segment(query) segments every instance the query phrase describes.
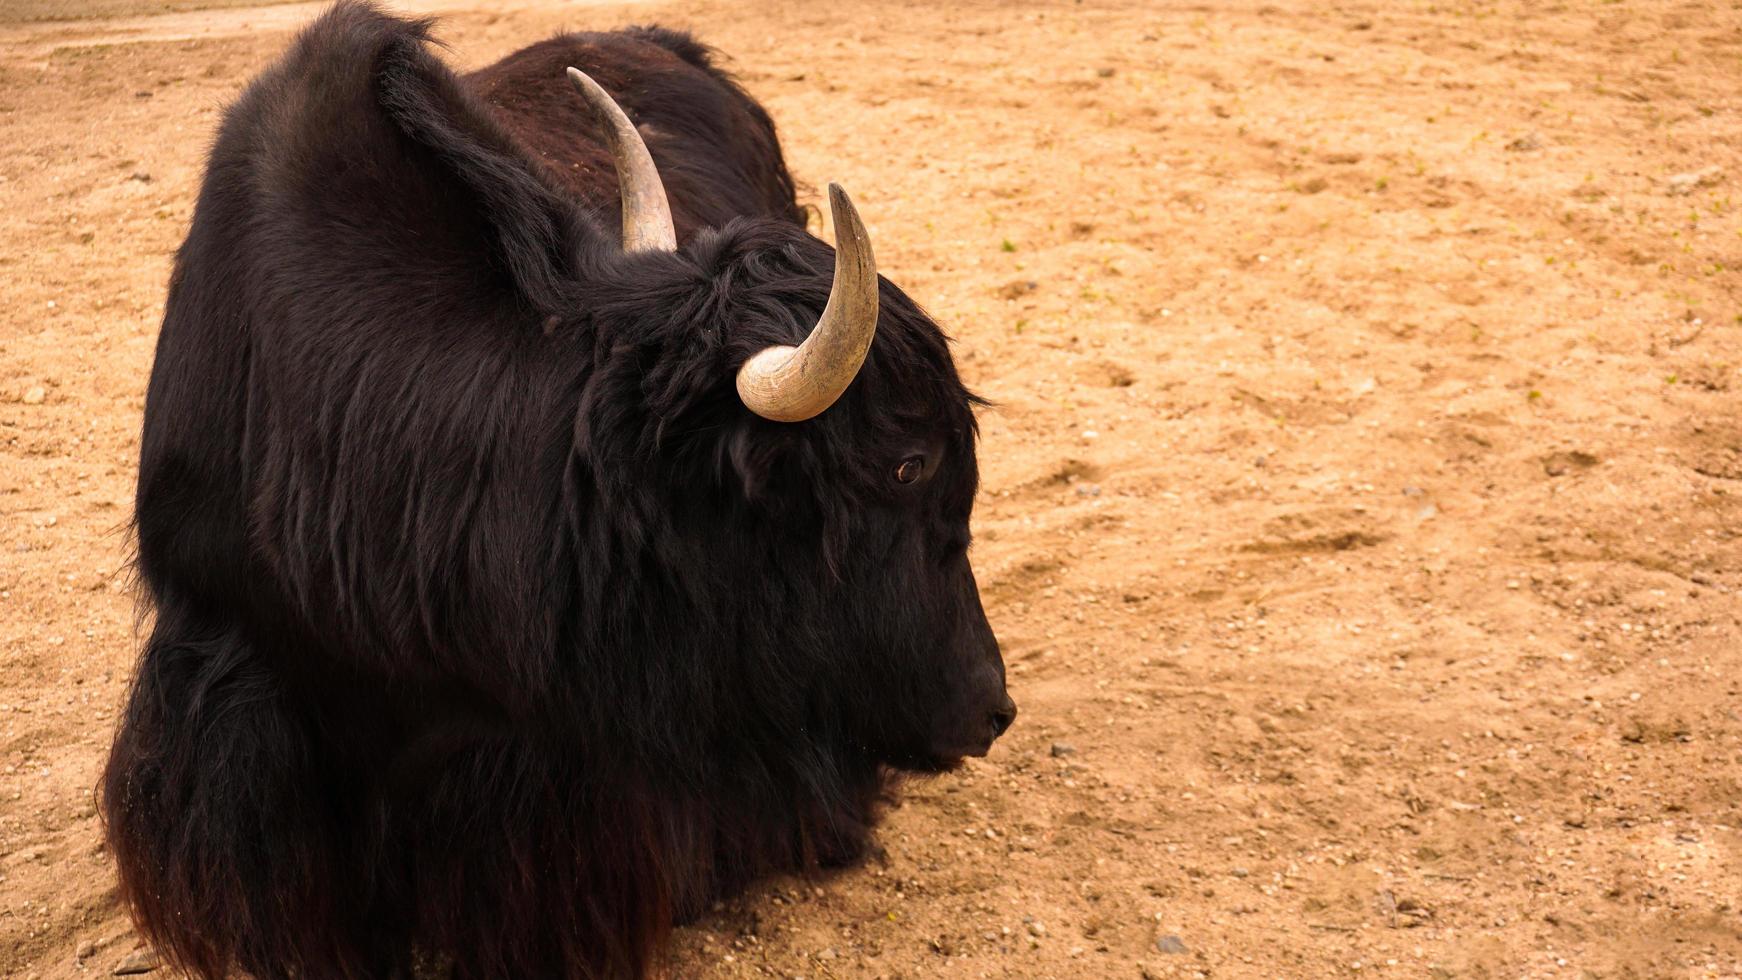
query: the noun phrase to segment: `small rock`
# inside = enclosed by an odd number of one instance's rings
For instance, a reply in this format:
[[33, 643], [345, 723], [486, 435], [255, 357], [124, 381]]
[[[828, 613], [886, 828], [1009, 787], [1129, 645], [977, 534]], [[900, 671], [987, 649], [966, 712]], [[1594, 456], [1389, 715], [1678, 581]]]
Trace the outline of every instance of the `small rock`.
[[1231, 872], [1234, 877], [1239, 878], [1244, 878], [1248, 877], [1250, 873], [1248, 869], [1243, 867], [1234, 867]]
[[142, 171], [135, 171], [129, 176], [131, 180], [143, 183], [148, 183], [152, 181], [152, 177], [148, 172]]
[[1079, 484], [1076, 489], [1077, 493], [1082, 496], [1099, 496], [1101, 493], [1101, 488], [1095, 484]]
[[156, 952], [147, 947], [140, 947], [121, 960], [111, 973], [116, 976], [138, 975], [153, 972], [161, 966], [161, 961]]
[[1053, 758], [1061, 758], [1075, 754], [1077, 750], [1075, 746], [1069, 743], [1063, 742], [1054, 742], [1050, 748], [1050, 753]]
[[1403, 917], [1398, 923], [1404, 928], [1415, 928], [1426, 924], [1434, 918], [1434, 912], [1414, 899], [1407, 897], [1396, 899], [1396, 911]]
[[1691, 194], [1695, 189], [1716, 184], [1721, 180], [1723, 172], [1721, 167], [1714, 165], [1695, 171], [1673, 175], [1666, 180], [1666, 190], [1668, 194], [1678, 196]]
[[1570, 472], [1589, 468], [1596, 465], [1600, 460], [1597, 456], [1581, 451], [1566, 451], [1553, 453], [1542, 458], [1541, 462], [1545, 473], [1550, 476], [1560, 476]]
[[1028, 923], [1027, 929], [1030, 935], [1036, 937], [1044, 937], [1046, 934], [1046, 930], [1043, 924], [1039, 920]]
[[1101, 78], [1110, 78], [1114, 76], [1116, 70], [1112, 67], [1102, 67], [1097, 69], [1097, 76]]
[[26, 391], [22, 397], [22, 401], [26, 404], [33, 405], [42, 404], [46, 398], [46, 390], [40, 386], [33, 386]]
[[1187, 948], [1180, 937], [1174, 934], [1160, 936], [1156, 941], [1156, 947], [1159, 952], [1170, 955], [1179, 955], [1187, 953]]
[[1540, 137], [1535, 133], [1529, 133], [1512, 140], [1505, 145], [1506, 150], [1516, 152], [1526, 152], [1538, 150], [1542, 145]]
[[77, 960], [82, 961], [86, 960], [93, 956], [97, 950], [97, 944], [90, 940], [84, 940], [79, 943], [75, 950], [75, 956]]

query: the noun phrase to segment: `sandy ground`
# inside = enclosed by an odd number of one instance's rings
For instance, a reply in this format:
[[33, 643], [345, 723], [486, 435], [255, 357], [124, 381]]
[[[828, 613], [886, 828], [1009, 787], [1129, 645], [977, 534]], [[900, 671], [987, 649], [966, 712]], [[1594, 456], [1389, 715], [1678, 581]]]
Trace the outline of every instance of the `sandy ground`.
[[[966, 375], [998, 405], [985, 416], [975, 558], [1023, 717], [988, 759], [906, 789], [867, 867], [818, 882], [770, 881], [677, 937], [671, 974], [682, 977], [1691, 977], [1742, 976], [1742, 5], [1724, 2], [1145, 3], [924, 2], [592, 5], [439, 0], [453, 61], [472, 67], [559, 29], [653, 20], [692, 28], [722, 49], [775, 116], [801, 179], [844, 182], [869, 220], [882, 266], [954, 332]], [[0, 976], [106, 976], [137, 944], [116, 901], [91, 794], [139, 638], [123, 569], [141, 404], [172, 251], [183, 234], [217, 112], [317, 8], [137, 1], [7, 0], [0, 8]]]

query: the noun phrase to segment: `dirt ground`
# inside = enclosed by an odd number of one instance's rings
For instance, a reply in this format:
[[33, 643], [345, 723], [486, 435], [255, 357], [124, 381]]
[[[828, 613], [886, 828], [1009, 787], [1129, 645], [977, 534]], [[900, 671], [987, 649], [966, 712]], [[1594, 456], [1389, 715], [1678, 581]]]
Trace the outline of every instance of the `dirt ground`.
[[[438, 11], [454, 63], [473, 67], [557, 30], [653, 21], [691, 28], [719, 48], [778, 121], [794, 170], [813, 187], [841, 180], [869, 220], [881, 266], [951, 329], [966, 376], [987, 397], [975, 560], [1023, 716], [988, 759], [906, 788], [867, 867], [821, 881], [769, 881], [676, 937], [673, 977], [1742, 977], [1742, 6], [1732, 0], [1565, 2], [941, 2], [592, 4], [437, 0], [399, 8]], [[320, 6], [148, 0], [7, 0], [0, 4], [0, 977], [104, 977], [137, 946], [113, 888], [91, 795], [139, 638], [123, 568], [142, 399], [172, 251], [184, 233], [217, 112]]]

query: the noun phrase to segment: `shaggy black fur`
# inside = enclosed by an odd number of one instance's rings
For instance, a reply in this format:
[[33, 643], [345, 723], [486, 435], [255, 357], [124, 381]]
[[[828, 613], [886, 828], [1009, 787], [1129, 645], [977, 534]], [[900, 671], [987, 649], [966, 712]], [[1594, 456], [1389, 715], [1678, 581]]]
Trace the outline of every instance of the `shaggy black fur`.
[[[201, 977], [401, 977], [419, 957], [451, 963], [455, 977], [639, 977], [651, 968], [669, 926], [760, 874], [850, 863], [862, 850], [890, 767], [936, 771], [987, 745], [1007, 721], [1002, 665], [965, 557], [976, 473], [972, 408], [938, 328], [897, 288], [883, 283], [881, 324], [866, 367], [841, 401], [813, 422], [787, 426], [751, 416], [733, 394], [734, 370], [762, 346], [801, 340], [827, 300], [834, 252], [805, 232], [769, 117], [682, 35], [656, 29], [556, 38], [461, 80], [429, 52], [424, 26], [344, 2], [316, 22], [227, 112], [174, 274], [147, 402], [137, 505], [138, 562], [154, 623], [104, 778], [103, 805], [125, 897], [145, 933], [176, 964]], [[617, 246], [615, 177], [560, 69], [571, 62], [595, 75], [646, 131], [680, 222], [680, 253], [625, 256]], [[902, 485], [891, 474], [910, 456], [925, 456], [924, 478]]]

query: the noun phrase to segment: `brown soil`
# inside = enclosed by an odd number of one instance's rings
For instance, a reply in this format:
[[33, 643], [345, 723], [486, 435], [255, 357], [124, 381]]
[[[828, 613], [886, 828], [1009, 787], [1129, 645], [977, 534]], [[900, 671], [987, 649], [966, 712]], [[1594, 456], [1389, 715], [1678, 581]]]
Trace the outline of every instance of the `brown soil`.
[[[930, 2], [588, 5], [437, 1], [455, 61], [474, 66], [556, 30], [654, 20], [690, 27], [721, 48], [775, 116], [801, 178], [845, 183], [870, 221], [882, 266], [953, 331], [967, 376], [998, 405], [985, 416], [976, 562], [1023, 717], [988, 760], [906, 788], [867, 867], [821, 881], [769, 881], [676, 938], [673, 975], [848, 977], [1742, 976], [1742, 9], [1733, 2], [1152, 3]], [[316, 8], [136, 1], [22, 0], [0, 24], [0, 656], [0, 976], [105, 976], [136, 944], [115, 898], [91, 793], [138, 641], [123, 565], [140, 407], [171, 254], [184, 232], [217, 111]]]

